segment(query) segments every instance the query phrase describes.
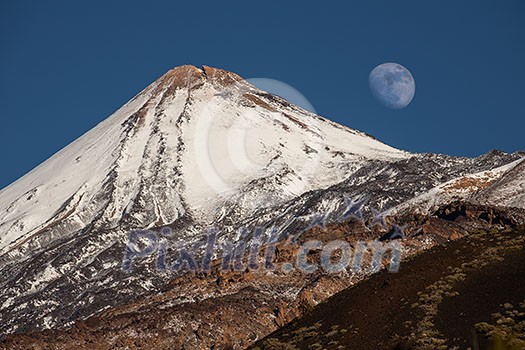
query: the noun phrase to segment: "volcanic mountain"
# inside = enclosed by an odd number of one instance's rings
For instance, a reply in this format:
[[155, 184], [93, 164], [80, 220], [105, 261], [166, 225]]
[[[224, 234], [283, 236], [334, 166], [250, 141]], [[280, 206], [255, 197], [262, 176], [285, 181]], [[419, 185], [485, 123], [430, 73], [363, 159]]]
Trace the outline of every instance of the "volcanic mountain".
[[[206, 231], [213, 226], [218, 230], [219, 242], [241, 240], [240, 228], [265, 227], [264, 238], [277, 230], [280, 238], [306, 228], [317, 215], [322, 214], [327, 224], [335, 223], [344, 211], [349, 200], [362, 201], [363, 213], [381, 213], [391, 218], [384, 232], [368, 230], [368, 236], [378, 238], [388, 232], [393, 225], [405, 223], [408, 229], [420, 225], [415, 243], [434, 241], [432, 220], [455, 221], [459, 216], [472, 226], [513, 225], [523, 222], [525, 183], [523, 154], [492, 151], [475, 159], [432, 154], [414, 154], [393, 148], [364, 133], [338, 124], [297, 107], [277, 96], [261, 91], [233, 73], [210, 67], [181, 66], [167, 72], [108, 118], [23, 177], [0, 192], [0, 333], [4, 335], [48, 328], [70, 327], [80, 320], [95, 317], [105, 310], [166, 293], [181, 274], [159, 273], [151, 261], [137, 264], [131, 274], [120, 269], [130, 230], [170, 228], [174, 239], [189, 246], [205, 240]], [[295, 299], [306, 285], [298, 280], [286, 287], [267, 290], [272, 297]], [[256, 334], [261, 337], [273, 330], [269, 325], [281, 316], [270, 307], [267, 321]], [[195, 294], [188, 296], [180, 292], [177, 300], [164, 301], [176, 305], [195, 303]], [[200, 342], [203, 347], [218, 344], [223, 330]], [[325, 289], [327, 297], [348, 284], [344, 283]], [[221, 292], [199, 296], [213, 301]], [[237, 348], [248, 344], [246, 338], [232, 346]]]

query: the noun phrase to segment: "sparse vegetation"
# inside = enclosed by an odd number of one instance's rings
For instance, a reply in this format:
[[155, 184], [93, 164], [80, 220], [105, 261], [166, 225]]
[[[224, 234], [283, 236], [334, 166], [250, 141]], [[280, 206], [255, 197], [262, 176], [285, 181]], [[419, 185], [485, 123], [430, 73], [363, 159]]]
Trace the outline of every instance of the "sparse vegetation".
[[[524, 240], [521, 236], [509, 239], [500, 239], [506, 237], [498, 236], [496, 240], [496, 246], [488, 248], [485, 254], [470, 261], [461, 264], [461, 268], [448, 268], [452, 272], [431, 285], [427, 287], [425, 292], [418, 292], [418, 302], [412, 304], [411, 307], [420, 310], [423, 316], [420, 319], [416, 327], [409, 337], [409, 342], [414, 345], [416, 349], [446, 349], [446, 340], [440, 332], [435, 328], [434, 319], [438, 312], [438, 307], [444, 298], [456, 297], [459, 293], [453, 290], [455, 284], [466, 279], [469, 270], [482, 268], [491, 263], [502, 261], [504, 253], [506, 253], [510, 250], [523, 249]], [[507, 316], [498, 318], [496, 322], [497, 326], [493, 326], [486, 323], [481, 323], [476, 325], [476, 330], [482, 333], [486, 333], [494, 342], [520, 344], [521, 339], [509, 330], [509, 327], [513, 327], [516, 323], [514, 319], [510, 317], [509, 311], [506, 311]], [[509, 303], [505, 303], [502, 307], [507, 310], [511, 310], [514, 307]], [[525, 334], [525, 324], [521, 330], [521, 334]], [[487, 237], [486, 235], [478, 234], [478, 237]], [[514, 310], [510, 315], [515, 315]], [[525, 344], [520, 349], [525, 349]], [[478, 244], [472, 241], [471, 244]]]
[[477, 333], [481, 334], [490, 339], [492, 343], [492, 350], [521, 350], [525, 349], [525, 301], [519, 304], [519, 308], [514, 308], [512, 304], [508, 303], [503, 304], [502, 307], [503, 311], [500, 313], [494, 313], [492, 316], [496, 324], [492, 324], [485, 322], [478, 323], [474, 327]]

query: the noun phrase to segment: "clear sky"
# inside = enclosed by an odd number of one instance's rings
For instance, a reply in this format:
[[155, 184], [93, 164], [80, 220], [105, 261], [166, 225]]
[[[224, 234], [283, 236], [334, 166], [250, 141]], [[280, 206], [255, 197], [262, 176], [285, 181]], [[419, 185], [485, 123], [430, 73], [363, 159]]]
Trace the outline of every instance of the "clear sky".
[[[415, 152], [432, 152], [456, 155], [476, 156], [495, 148], [510, 152], [525, 149], [525, 114], [523, 108], [525, 96], [525, 1], [520, 0], [370, 1], [164, 1], [17, 1], [0, 2], [0, 143], [2, 158], [0, 189], [14, 181], [104, 119], [137, 93], [169, 69], [182, 64], [208, 65], [233, 71], [247, 78], [271, 78], [287, 83], [301, 92], [320, 114], [350, 127], [364, 131], [395, 147]], [[416, 96], [408, 108], [390, 111], [374, 99], [368, 87], [368, 74], [375, 66], [385, 62], [397, 62], [408, 68], [416, 80]]]

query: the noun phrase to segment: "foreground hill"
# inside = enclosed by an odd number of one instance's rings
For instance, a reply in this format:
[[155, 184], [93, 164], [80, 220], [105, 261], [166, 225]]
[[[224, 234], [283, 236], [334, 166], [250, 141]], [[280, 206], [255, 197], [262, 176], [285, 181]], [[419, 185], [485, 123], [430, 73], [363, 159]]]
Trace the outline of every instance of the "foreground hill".
[[383, 271], [356, 285], [337, 294], [314, 308], [304, 316], [256, 343], [251, 349], [462, 349], [525, 349], [525, 285], [523, 277], [525, 273], [525, 229], [516, 229], [497, 232], [481, 232], [438, 246], [403, 263], [399, 272], [394, 274]]

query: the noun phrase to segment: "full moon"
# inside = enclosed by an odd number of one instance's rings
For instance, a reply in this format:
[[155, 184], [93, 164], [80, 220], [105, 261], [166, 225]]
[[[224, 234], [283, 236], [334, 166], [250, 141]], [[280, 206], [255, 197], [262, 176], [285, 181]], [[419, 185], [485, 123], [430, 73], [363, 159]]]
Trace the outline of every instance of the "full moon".
[[374, 96], [385, 106], [392, 109], [401, 109], [407, 106], [413, 99], [415, 92], [415, 81], [410, 71], [401, 65], [396, 63], [384, 63], [374, 68], [369, 75], [369, 86]]

